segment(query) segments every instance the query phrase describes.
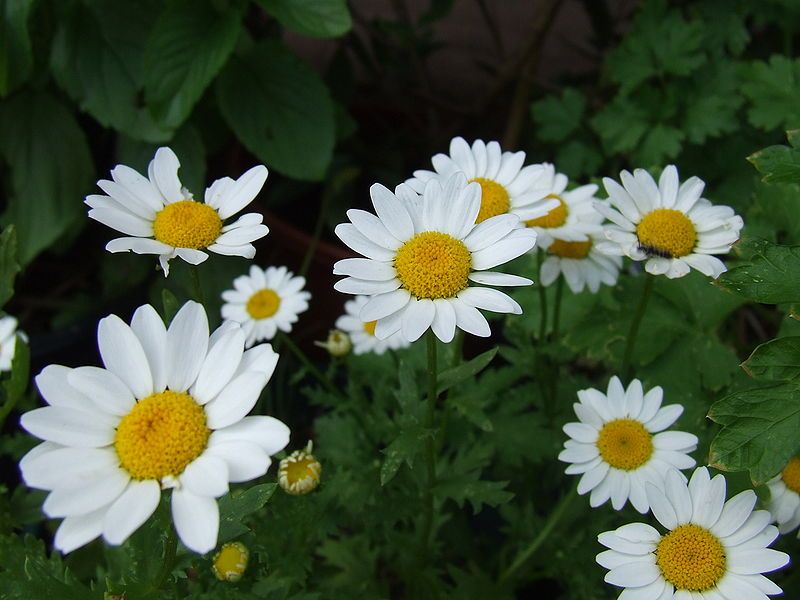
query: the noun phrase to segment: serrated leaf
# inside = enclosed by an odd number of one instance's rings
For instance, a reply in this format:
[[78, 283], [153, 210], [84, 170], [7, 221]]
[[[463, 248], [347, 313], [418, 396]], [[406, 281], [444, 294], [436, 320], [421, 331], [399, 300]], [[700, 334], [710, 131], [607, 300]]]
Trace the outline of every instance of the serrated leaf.
[[796, 102], [800, 94], [800, 59], [793, 59], [775, 54], [767, 61], [754, 61], [749, 67], [741, 89], [744, 94], [752, 102], [748, 112], [748, 119], [754, 127], [769, 130], [781, 127], [788, 129], [800, 126], [800, 103]]
[[9, 225], [0, 234], [0, 307], [10, 300], [14, 292], [14, 281], [17, 274], [20, 270], [20, 266], [17, 261], [17, 247], [16, 230], [13, 225]]
[[685, 134], [677, 128], [661, 124], [657, 124], [650, 128], [643, 138], [636, 153], [639, 163], [646, 165], [652, 165], [663, 164], [666, 160], [670, 160], [676, 158], [680, 152]]
[[753, 378], [777, 381], [791, 381], [800, 377], [800, 337], [785, 337], [771, 340], [758, 346], [741, 366]]
[[219, 543], [224, 543], [250, 530], [243, 522], [246, 517], [262, 508], [270, 500], [277, 488], [277, 483], [267, 483], [254, 486], [244, 491], [229, 493], [220, 498], [219, 503], [220, 520]]
[[404, 428], [400, 433], [383, 452], [385, 456], [380, 471], [380, 480], [382, 487], [394, 478], [403, 462], [412, 468], [416, 457], [423, 449], [425, 441], [432, 433], [418, 424], [411, 424]]
[[474, 479], [466, 474], [465, 476], [450, 478], [439, 483], [433, 489], [434, 495], [440, 498], [454, 500], [459, 507], [463, 506], [465, 502], [470, 502], [474, 514], [479, 513], [484, 504], [494, 507], [508, 502], [514, 497], [513, 493], [505, 490], [509, 482], [505, 481], [488, 481]]
[[352, 26], [352, 20], [345, 0], [258, 0], [261, 5], [285, 27], [290, 30], [308, 36], [321, 38], [338, 37], [348, 32]]
[[750, 264], [741, 265], [722, 274], [717, 280], [717, 284], [754, 301], [770, 304], [788, 303], [800, 300], [800, 250], [800, 246], [780, 246], [765, 242], [758, 246]]
[[780, 471], [800, 447], [800, 437], [796, 434], [800, 428], [800, 387], [793, 383], [785, 383], [778, 386], [748, 390], [732, 394], [714, 404], [707, 416], [723, 427], [712, 442], [709, 457], [709, 466], [728, 471], [749, 471], [752, 481], [757, 485], [765, 483]]
[[800, 150], [781, 145], [774, 145], [761, 150], [747, 157], [748, 161], [752, 163], [762, 176], [763, 181], [769, 183], [800, 183]]
[[267, 41], [255, 46], [246, 57], [233, 57], [217, 80], [216, 89], [222, 114], [239, 139], [252, 152], [271, 168], [294, 179], [319, 180], [324, 177], [332, 156], [335, 134], [334, 110], [328, 90], [317, 74], [280, 44]]
[[543, 141], [558, 142], [564, 140], [580, 126], [586, 106], [586, 100], [583, 94], [573, 88], [565, 88], [559, 98], [553, 94], [533, 104], [531, 108], [531, 114], [537, 128], [536, 133], [537, 137]]
[[484, 431], [489, 432], [493, 431], [493, 426], [492, 422], [486, 414], [484, 410], [484, 406], [481, 397], [476, 394], [470, 394], [468, 395], [458, 395], [447, 398], [447, 403], [466, 419]]
[[618, 96], [608, 104], [591, 119], [590, 123], [595, 132], [602, 138], [604, 148], [610, 153], [625, 153], [634, 149], [649, 129], [647, 121], [648, 114], [640, 105], [625, 97]]
[[437, 379], [438, 385], [438, 394], [442, 393], [448, 389], [463, 382], [468, 379], [474, 377], [491, 363], [498, 351], [497, 346], [464, 363], [455, 367], [440, 372]]

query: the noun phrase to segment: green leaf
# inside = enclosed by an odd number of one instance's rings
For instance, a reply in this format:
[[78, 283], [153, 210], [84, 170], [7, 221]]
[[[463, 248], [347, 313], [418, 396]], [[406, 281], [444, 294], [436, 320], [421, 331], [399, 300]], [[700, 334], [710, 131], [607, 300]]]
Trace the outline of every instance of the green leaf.
[[586, 100], [583, 94], [573, 88], [565, 88], [560, 97], [551, 95], [533, 104], [531, 108], [531, 115], [537, 127], [536, 131], [537, 137], [543, 141], [559, 142], [564, 140], [578, 128], [581, 123], [586, 107]]
[[498, 351], [497, 347], [487, 351], [472, 359], [457, 366], [443, 371], [438, 375], [438, 393], [440, 394], [450, 388], [463, 382], [468, 379], [473, 378], [491, 363]]
[[800, 437], [796, 434], [800, 429], [800, 387], [792, 382], [772, 387], [748, 390], [732, 394], [712, 405], [708, 417], [723, 427], [712, 442], [709, 457], [709, 465], [722, 470], [731, 471], [749, 470], [752, 481], [757, 485], [765, 483], [784, 468], [786, 462], [800, 449]]
[[11, 168], [11, 187], [14, 191], [3, 219], [16, 225], [19, 263], [25, 265], [69, 230], [80, 225], [85, 217], [84, 195], [90, 190], [94, 171], [86, 138], [70, 111], [50, 95], [38, 92], [19, 93], [0, 105], [0, 153]]
[[24, 83], [29, 76], [33, 68], [33, 56], [28, 26], [29, 17], [34, 4], [34, 0], [0, 0], [0, 98], [4, 97]]
[[572, 177], [591, 176], [595, 174], [603, 162], [603, 157], [598, 148], [593, 144], [589, 144], [579, 140], [571, 140], [559, 146], [556, 155], [555, 164], [559, 165], [559, 170]]
[[639, 162], [645, 165], [654, 165], [663, 164], [666, 160], [670, 160], [676, 158], [680, 152], [685, 134], [677, 128], [666, 125], [657, 124], [649, 129], [642, 140], [636, 155]]
[[14, 225], [9, 225], [0, 234], [0, 307], [10, 300], [14, 292], [14, 281], [17, 274], [20, 270], [20, 266], [17, 261], [17, 244], [16, 231]]
[[168, 326], [180, 308], [180, 304], [177, 298], [173, 292], [166, 288], [163, 288], [161, 295], [164, 321]]
[[[751, 155], [747, 158], [763, 176], [762, 181], [770, 183], [800, 183], [800, 149], [779, 145], [774, 145], [761, 150]], [[797, 134], [797, 130], [787, 133], [793, 136]]]
[[464, 505], [465, 501], [469, 501], [473, 509], [473, 514], [479, 513], [484, 504], [494, 507], [508, 502], [514, 497], [514, 493], [504, 490], [508, 485], [509, 481], [495, 481], [475, 480], [468, 476], [449, 478], [437, 484], [434, 488], [434, 494], [439, 497], [453, 499], [460, 508]]
[[232, 58], [217, 80], [216, 89], [222, 114], [239, 139], [246, 147], [271, 168], [292, 178], [307, 180], [319, 180], [324, 177], [332, 157], [335, 133], [335, 124], [333, 106], [328, 90], [317, 74], [278, 43], [267, 41], [255, 46], [248, 56]]
[[768, 304], [790, 303], [800, 300], [800, 246], [777, 246], [766, 241], [756, 246], [756, 251], [750, 264], [741, 265], [723, 273], [717, 281], [717, 284], [749, 299]]
[[447, 398], [447, 403], [466, 419], [484, 431], [489, 432], [493, 431], [493, 424], [485, 412], [484, 399], [478, 394], [473, 393], [468, 395], [458, 395]]
[[258, 0], [261, 5], [287, 29], [307, 36], [323, 38], [342, 36], [352, 28], [352, 20], [345, 0]]
[[777, 381], [791, 381], [800, 377], [800, 337], [785, 337], [771, 340], [758, 346], [741, 366], [753, 378]]
[[241, 10], [228, 8], [222, 14], [215, 9], [213, 3], [179, 0], [170, 3], [158, 18], [144, 50], [143, 65], [145, 97], [157, 119], [165, 128], [176, 128], [184, 122], [207, 87], [227, 61], [235, 46], [240, 32]]
[[380, 480], [382, 487], [394, 478], [403, 462], [407, 464], [409, 468], [413, 468], [414, 461], [417, 455], [422, 451], [425, 440], [430, 437], [431, 433], [420, 425], [412, 424], [403, 428], [400, 433], [383, 452], [385, 457], [380, 470]]
[[11, 367], [11, 376], [3, 382], [3, 386], [5, 393], [6, 403], [10, 403], [14, 405], [21, 399], [27, 388], [30, 375], [30, 350], [28, 344], [18, 335], [15, 339], [15, 352]]
[[771, 130], [780, 127], [790, 129], [800, 127], [800, 104], [797, 100], [800, 95], [800, 59], [791, 59], [784, 56], [776, 55], [770, 57], [769, 62], [754, 61], [747, 70], [741, 90], [751, 103], [748, 113], [749, 122], [755, 127], [767, 130]]
[[647, 113], [641, 106], [630, 99], [622, 96], [618, 96], [608, 104], [592, 118], [590, 122], [593, 129], [602, 138], [604, 148], [610, 153], [624, 153], [633, 150], [651, 127], [647, 122]]
[[220, 520], [219, 543], [223, 543], [251, 530], [243, 522], [246, 517], [259, 510], [270, 500], [277, 488], [277, 483], [267, 483], [254, 486], [244, 491], [238, 491], [230, 492], [219, 499]]

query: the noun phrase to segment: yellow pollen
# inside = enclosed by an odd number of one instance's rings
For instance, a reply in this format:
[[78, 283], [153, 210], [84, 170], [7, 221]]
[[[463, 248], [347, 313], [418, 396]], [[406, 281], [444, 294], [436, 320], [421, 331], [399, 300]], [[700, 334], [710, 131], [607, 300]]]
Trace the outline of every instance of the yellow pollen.
[[372, 336], [375, 336], [375, 331], [377, 323], [377, 321], [368, 321], [370, 322], [365, 322], [363, 327], [365, 332]]
[[214, 555], [212, 565], [212, 570], [214, 574], [219, 580], [224, 581], [235, 582], [240, 580], [247, 566], [249, 558], [249, 552], [246, 546], [240, 542], [230, 542], [223, 545], [219, 551]]
[[782, 472], [782, 479], [784, 483], [788, 488], [796, 493], [800, 494], [800, 457], [796, 456], [790, 459], [790, 460]]
[[279, 471], [279, 485], [288, 493], [294, 495], [302, 495], [311, 492], [319, 485], [322, 471], [322, 465], [310, 452], [310, 444], [307, 449], [295, 451], [280, 462]]
[[554, 255], [564, 258], [579, 259], [583, 259], [587, 257], [592, 246], [591, 240], [580, 242], [571, 242], [555, 239], [547, 250], [548, 253]]
[[183, 472], [186, 466], [201, 454], [205, 448], [211, 431], [207, 426], [204, 410], [189, 394], [167, 390], [149, 396], [138, 402], [120, 422], [117, 428], [114, 445], [122, 466], [135, 480], [161, 479], [169, 475], [176, 476]]
[[216, 210], [207, 204], [190, 200], [185, 200], [169, 204], [156, 214], [153, 226], [154, 236], [157, 240], [176, 248], [203, 249], [216, 242], [221, 232], [222, 222]]
[[718, 538], [704, 528], [694, 524], [683, 524], [662, 537], [655, 550], [656, 562], [664, 578], [678, 589], [696, 592], [708, 590], [715, 586], [726, 572], [726, 558], [724, 548]]
[[603, 459], [611, 466], [618, 469], [629, 471], [637, 469], [648, 461], [653, 451], [652, 437], [641, 422], [633, 419], [617, 419], [607, 422], [600, 431], [596, 445]]
[[252, 295], [246, 305], [246, 309], [249, 315], [254, 319], [264, 319], [273, 316], [278, 310], [280, 306], [281, 300], [277, 293], [270, 289], [262, 289]]
[[416, 235], [398, 249], [395, 258], [395, 267], [402, 287], [418, 298], [425, 299], [451, 298], [467, 287], [469, 274], [471, 270], [471, 254], [462, 242], [444, 233], [428, 231]]
[[480, 184], [481, 188], [481, 207], [475, 223], [479, 223], [489, 218], [506, 213], [510, 210], [510, 200], [509, 195], [504, 186], [492, 180], [481, 177], [470, 179], [470, 182], [476, 182]]
[[566, 221], [568, 214], [567, 205], [561, 197], [555, 194], [549, 194], [545, 199], [555, 199], [559, 200], [559, 205], [550, 210], [548, 213], [540, 217], [526, 221], [526, 225], [530, 227], [553, 228], [562, 226]]
[[670, 258], [681, 257], [690, 254], [694, 248], [696, 240], [696, 231], [692, 222], [683, 212], [676, 210], [663, 208], [654, 210], [643, 217], [635, 229], [640, 248], [647, 253]]

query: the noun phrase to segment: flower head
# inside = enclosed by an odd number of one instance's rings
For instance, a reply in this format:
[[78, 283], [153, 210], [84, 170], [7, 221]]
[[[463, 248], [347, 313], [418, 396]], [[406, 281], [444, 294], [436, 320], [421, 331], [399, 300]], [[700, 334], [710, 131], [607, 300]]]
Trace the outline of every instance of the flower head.
[[305, 448], [293, 452], [288, 456], [280, 461], [278, 477], [281, 488], [290, 495], [305, 495], [317, 488], [320, 482], [322, 470], [322, 466], [312, 453], [313, 446], [310, 440]]
[[287, 333], [291, 331], [293, 323], [297, 322], [299, 314], [307, 310], [311, 294], [303, 289], [306, 281], [304, 277], [296, 276], [284, 266], [262, 269], [254, 265], [250, 267], [249, 275], [240, 276], [233, 280], [234, 289], [224, 291], [221, 296], [226, 302], [222, 308], [222, 317], [227, 320], [240, 323], [246, 335], [246, 343], [248, 347], [261, 340], [271, 340], [279, 330]]
[[678, 171], [672, 164], [664, 169], [657, 184], [649, 173], [637, 168], [632, 175], [626, 170], [620, 173], [622, 185], [609, 178], [604, 178], [603, 182], [609, 197], [610, 205], [600, 202], [595, 202], [595, 208], [615, 224], [606, 229], [607, 242], [597, 245], [600, 251], [616, 255], [626, 255], [636, 261], [646, 260], [645, 269], [652, 274], [676, 278], [684, 276], [693, 268], [708, 276], [716, 278], [728, 269], [715, 255], [726, 254], [738, 239], [744, 221], [730, 207], [712, 204], [701, 196], [705, 185], [698, 177], [692, 177], [679, 186]]
[[456, 327], [479, 336], [490, 336], [489, 324], [477, 308], [504, 313], [521, 314], [521, 307], [506, 294], [489, 287], [476, 287], [475, 283], [496, 286], [529, 285], [531, 281], [523, 277], [486, 271], [528, 252], [535, 244], [536, 233], [520, 227], [517, 215], [505, 214], [492, 217], [476, 225], [475, 220], [480, 208], [480, 185], [467, 182], [463, 174], [457, 173], [442, 183], [435, 179], [428, 181], [422, 197], [402, 183], [394, 194], [379, 184], [372, 185], [370, 192], [378, 216], [359, 210], [347, 211], [351, 223], [337, 225], [336, 233], [349, 247], [367, 257], [340, 260], [334, 266], [334, 274], [348, 276], [333, 286], [340, 292], [372, 296], [359, 312], [359, 318], [364, 322], [376, 321], [375, 334], [381, 340], [399, 331], [407, 341], [414, 342], [430, 327], [443, 342], [452, 341]]
[[11, 370], [16, 350], [17, 338], [19, 334], [23, 339], [27, 339], [23, 334], [17, 332], [17, 319], [12, 316], [8, 315], [0, 319], [0, 372], [6, 372]]
[[206, 313], [200, 304], [189, 302], [180, 309], [168, 328], [149, 304], [137, 309], [129, 326], [114, 314], [99, 321], [98, 344], [105, 368], [49, 365], [35, 379], [47, 406], [23, 414], [21, 426], [44, 441], [24, 456], [19, 465], [27, 485], [50, 492], [42, 508], [50, 518], [64, 518], [55, 535], [55, 547], [67, 553], [102, 535], [109, 544], [120, 544], [149, 518], [158, 505], [162, 489], [171, 489], [172, 513], [178, 535], [188, 548], [203, 554], [216, 546], [220, 512], [215, 499], [228, 491], [228, 483], [246, 481], [266, 474], [272, 455], [287, 446], [290, 431], [282, 422], [267, 416], [246, 417], [273, 373], [278, 357], [268, 344], [244, 351], [245, 336], [238, 325], [225, 324], [210, 335]]
[[404, 339], [399, 331], [384, 339], [379, 339], [375, 334], [377, 321], [362, 321], [359, 315], [361, 310], [369, 300], [367, 296], [360, 295], [345, 303], [346, 314], [339, 317], [336, 322], [337, 327], [348, 333], [353, 345], [353, 350], [356, 355], [372, 352], [379, 355], [383, 354], [388, 349], [394, 350], [406, 347], [410, 344]]
[[663, 534], [648, 524], [632, 523], [599, 535], [598, 541], [609, 549], [597, 555], [597, 562], [609, 570], [604, 579], [607, 583], [626, 588], [619, 598], [636, 598], [658, 600], [676, 600], [703, 599], [724, 600], [763, 599], [767, 595], [781, 594], [783, 590], [761, 574], [780, 568], [788, 563], [789, 555], [766, 547], [778, 536], [778, 529], [770, 524], [770, 514], [765, 511], [753, 511], [757, 495], [751, 490], [746, 490], [726, 502], [726, 484], [723, 475], [717, 475], [712, 479], [704, 466], [695, 470], [687, 486], [685, 479], [676, 469], [666, 475], [664, 490], [648, 483], [645, 490], [654, 515], [667, 532]]
[[215, 576], [221, 581], [236, 582], [241, 579], [247, 567], [249, 558], [249, 552], [246, 546], [242, 543], [237, 541], [224, 544], [214, 556], [212, 562], [212, 570]]
[[582, 474], [577, 489], [581, 495], [591, 491], [590, 505], [597, 508], [611, 498], [613, 509], [620, 510], [628, 500], [638, 512], [645, 513], [650, 508], [645, 490], [647, 481], [659, 485], [667, 471], [673, 468], [684, 469], [694, 467], [695, 461], [687, 454], [696, 448], [698, 440], [694, 434], [677, 431], [664, 431], [676, 421], [683, 411], [683, 406], [675, 404], [662, 407], [663, 389], [655, 386], [645, 394], [640, 381], [634, 378], [626, 390], [616, 375], [610, 380], [606, 394], [592, 388], [578, 391], [579, 402], [573, 405], [580, 422], [565, 424], [564, 431], [571, 437], [564, 444], [565, 448], [559, 455], [559, 460], [570, 463], [566, 470], [566, 474]]
[[157, 254], [165, 276], [169, 274], [169, 261], [177, 256], [191, 264], [198, 264], [209, 258], [205, 250], [220, 254], [253, 258], [255, 251], [252, 242], [268, 234], [268, 228], [262, 224], [263, 217], [256, 213], [249, 213], [226, 225], [224, 221], [239, 212], [252, 201], [261, 189], [268, 175], [267, 168], [262, 165], [251, 168], [235, 181], [227, 177], [217, 180], [205, 191], [205, 202], [194, 201], [190, 192], [183, 187], [178, 177], [179, 160], [171, 149], [163, 147], [158, 149], [148, 168], [148, 178], [128, 167], [120, 164], [111, 171], [112, 181], [100, 180], [97, 185], [108, 195], [89, 195], [84, 202], [91, 207], [88, 216], [131, 237], [114, 238], [105, 248], [111, 252], [133, 251], [138, 254]]
[[794, 456], [789, 461], [780, 474], [768, 482], [771, 497], [767, 507], [773, 518], [777, 522], [780, 533], [785, 534], [797, 528], [800, 523], [800, 456]]
[[346, 356], [352, 350], [353, 346], [350, 336], [345, 332], [338, 329], [329, 330], [328, 338], [324, 341], [315, 341], [314, 344], [319, 347], [323, 348], [328, 351], [331, 356], [338, 358]]

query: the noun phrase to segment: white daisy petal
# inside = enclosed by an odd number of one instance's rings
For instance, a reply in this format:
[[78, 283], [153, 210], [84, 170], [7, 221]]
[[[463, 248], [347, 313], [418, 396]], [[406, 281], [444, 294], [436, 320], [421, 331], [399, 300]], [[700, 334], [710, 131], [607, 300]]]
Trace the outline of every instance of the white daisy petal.
[[102, 476], [87, 483], [79, 483], [73, 482], [68, 486], [58, 487], [49, 494], [42, 507], [45, 514], [52, 518], [86, 514], [105, 506], [117, 499], [127, 486], [130, 480], [130, 476], [122, 470], [117, 468], [109, 468]]
[[68, 553], [87, 544], [100, 536], [103, 530], [103, 524], [106, 511], [104, 508], [82, 515], [76, 515], [65, 518], [58, 528], [54, 538], [54, 544], [55, 548], [64, 553]]
[[102, 368], [86, 366], [72, 369], [67, 378], [70, 387], [93, 399], [94, 405], [105, 413], [112, 415], [123, 416], [128, 413], [135, 404], [135, 399], [128, 386], [112, 372]]
[[103, 520], [103, 535], [106, 541], [114, 546], [122, 543], [148, 519], [155, 511], [158, 505], [160, 497], [160, 487], [156, 481], [146, 480], [142, 481], [130, 481], [124, 492], [110, 505]]
[[153, 381], [148, 361], [139, 339], [128, 325], [115, 315], [111, 315], [99, 321], [98, 330], [98, 345], [103, 362], [107, 369], [121, 379], [139, 400], [153, 393]]
[[41, 439], [64, 445], [84, 448], [101, 447], [113, 443], [114, 435], [115, 420], [102, 414], [95, 414], [63, 407], [46, 407], [33, 410], [23, 414], [20, 420], [22, 427], [32, 434]]
[[190, 463], [179, 477], [181, 483], [189, 491], [200, 496], [219, 497], [227, 493], [229, 477], [227, 463], [222, 459], [217, 457], [210, 453], [205, 453]]
[[163, 321], [154, 308], [150, 304], [139, 307], [134, 313], [130, 327], [137, 337], [146, 356], [152, 377], [154, 391], [159, 392], [164, 390], [167, 384], [166, 369], [166, 357], [167, 331]]
[[206, 417], [208, 426], [213, 429], [218, 429], [226, 427], [242, 419], [254, 406], [265, 384], [263, 374], [256, 372], [249, 371], [236, 376], [216, 398], [205, 406]]
[[259, 445], [252, 442], [240, 440], [227, 442], [217, 443], [209, 447], [208, 454], [224, 462], [227, 469], [227, 479], [232, 482], [239, 482], [248, 481], [263, 476], [267, 471], [271, 463], [268, 453]]
[[169, 388], [174, 391], [185, 391], [195, 381], [207, 352], [209, 332], [207, 316], [202, 306], [195, 302], [187, 302], [178, 312], [173, 319], [167, 332], [167, 367], [168, 373], [167, 380]]
[[218, 200], [218, 211], [221, 219], [226, 219], [242, 210], [246, 206], [251, 203], [261, 190], [268, 176], [268, 170], [264, 165], [259, 165], [248, 170], [234, 182], [230, 184]]
[[204, 496], [199, 496], [187, 490], [178, 488], [172, 491], [172, 515], [179, 538], [187, 548], [197, 553], [204, 554], [210, 551], [216, 546], [219, 527], [219, 509], [216, 501], [212, 498]]

